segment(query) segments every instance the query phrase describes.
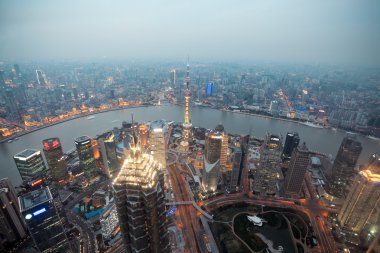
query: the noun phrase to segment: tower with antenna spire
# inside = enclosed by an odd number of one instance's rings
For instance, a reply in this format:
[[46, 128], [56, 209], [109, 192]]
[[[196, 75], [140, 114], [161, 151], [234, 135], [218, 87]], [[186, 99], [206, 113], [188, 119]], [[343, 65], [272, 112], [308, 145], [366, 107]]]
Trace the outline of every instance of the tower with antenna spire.
[[190, 84], [189, 67], [190, 69], [189, 63], [189, 59], [187, 62], [187, 68], [186, 73], [185, 84], [186, 86], [184, 91], [185, 105], [184, 121], [183, 126], [183, 140], [181, 144], [183, 147], [187, 149], [189, 145], [190, 135], [191, 137], [191, 131], [192, 125], [190, 117], [190, 101], [191, 97]]

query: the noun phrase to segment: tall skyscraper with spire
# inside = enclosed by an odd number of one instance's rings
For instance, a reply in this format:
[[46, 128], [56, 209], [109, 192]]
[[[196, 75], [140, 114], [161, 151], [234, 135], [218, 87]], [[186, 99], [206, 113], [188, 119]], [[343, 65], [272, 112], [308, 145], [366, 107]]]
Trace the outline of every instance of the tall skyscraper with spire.
[[113, 188], [120, 226], [127, 253], [141, 252], [142, 253], [165, 253], [170, 252], [169, 237], [166, 218], [164, 184], [164, 174], [161, 165], [155, 161], [152, 155], [142, 153], [139, 141], [137, 135], [133, 132], [131, 147], [127, 157], [123, 164], [119, 173], [113, 182]]
[[190, 85], [189, 66], [189, 63], [187, 63], [187, 68], [185, 82], [186, 85], [184, 93], [185, 103], [185, 110], [183, 128], [183, 140], [182, 144], [184, 147], [188, 147], [191, 133], [192, 124], [190, 118], [190, 100], [191, 96]]

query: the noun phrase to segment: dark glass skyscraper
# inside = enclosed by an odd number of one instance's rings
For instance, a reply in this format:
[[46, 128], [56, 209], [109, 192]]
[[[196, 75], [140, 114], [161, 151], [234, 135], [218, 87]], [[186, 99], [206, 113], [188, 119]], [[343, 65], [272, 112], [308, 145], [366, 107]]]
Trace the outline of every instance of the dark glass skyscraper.
[[44, 187], [23, 195], [19, 197], [21, 212], [29, 229], [31, 236], [38, 249], [43, 253], [62, 253], [71, 252], [65, 232], [63, 227], [61, 218], [55, 206], [55, 203], [48, 187]]
[[95, 176], [96, 174], [96, 167], [93, 149], [90, 137], [86, 136], [81, 136], [74, 139], [79, 158], [80, 164], [83, 170], [84, 174], [86, 178], [91, 178]]
[[122, 231], [127, 253], [133, 253], [137, 252], [146, 253], [161, 253], [170, 252], [169, 242], [166, 217], [164, 190], [164, 175], [160, 164], [155, 161], [153, 156], [141, 153], [141, 149], [136, 137], [134, 135], [129, 154], [119, 173], [113, 182], [114, 193], [121, 231]]
[[294, 149], [297, 148], [300, 140], [298, 133], [294, 132], [295, 133], [287, 133], [285, 141], [285, 143], [282, 155], [282, 159], [285, 160], [290, 159], [291, 156]]
[[115, 177], [117, 172], [119, 169], [119, 164], [116, 151], [116, 145], [114, 132], [110, 131], [98, 137], [98, 143], [101, 155], [101, 159], [106, 172], [110, 178], [111, 178]]
[[45, 177], [47, 171], [43, 158], [41, 154], [41, 151], [32, 149], [27, 149], [19, 153], [14, 156], [14, 160], [21, 176], [22, 180], [26, 182], [29, 182], [41, 177]]
[[348, 189], [347, 188], [350, 184], [351, 179], [355, 174], [355, 167], [358, 159], [362, 150], [362, 146], [360, 142], [356, 141], [355, 138], [350, 136], [344, 138], [340, 147], [332, 168], [331, 178], [329, 179], [328, 192], [332, 195], [339, 198], [344, 198], [346, 195]]
[[49, 174], [52, 180], [58, 182], [66, 179], [66, 163], [65, 161], [63, 152], [59, 138], [49, 138], [51, 139], [47, 139], [43, 140], [43, 149], [46, 161], [47, 161], [48, 168]]
[[309, 164], [309, 151], [304, 142], [301, 146], [296, 148], [291, 157], [290, 164], [289, 168], [286, 174], [284, 186], [284, 191], [286, 196], [297, 198], [299, 197], [301, 192], [304, 179], [308, 164]]
[[0, 241], [0, 252], [6, 251], [18, 240], [26, 236], [26, 227], [20, 213], [19, 205], [15, 189], [11, 183], [9, 179], [5, 178], [0, 180]]

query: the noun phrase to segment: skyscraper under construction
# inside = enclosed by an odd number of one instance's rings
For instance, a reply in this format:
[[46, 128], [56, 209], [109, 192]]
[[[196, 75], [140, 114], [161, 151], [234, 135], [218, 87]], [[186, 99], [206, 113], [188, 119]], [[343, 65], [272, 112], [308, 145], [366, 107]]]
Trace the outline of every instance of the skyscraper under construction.
[[139, 141], [134, 133], [130, 150], [126, 159], [123, 164], [119, 173], [113, 182], [113, 188], [119, 220], [124, 242], [126, 246], [126, 252], [130, 253], [135, 252], [147, 253], [170, 252], [169, 237], [166, 218], [164, 190], [164, 175], [160, 164], [154, 160], [153, 156], [146, 154], [142, 154]]

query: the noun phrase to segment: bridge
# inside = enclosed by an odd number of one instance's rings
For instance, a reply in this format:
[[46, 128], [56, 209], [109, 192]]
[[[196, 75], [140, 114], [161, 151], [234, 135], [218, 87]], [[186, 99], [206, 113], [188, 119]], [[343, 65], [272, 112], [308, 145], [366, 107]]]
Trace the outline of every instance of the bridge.
[[194, 201], [182, 201], [178, 202], [170, 202], [166, 203], [167, 206], [180, 205], [192, 205], [207, 218], [210, 220], [214, 219], [213, 218], [213, 216], [208, 213], [197, 205]]

